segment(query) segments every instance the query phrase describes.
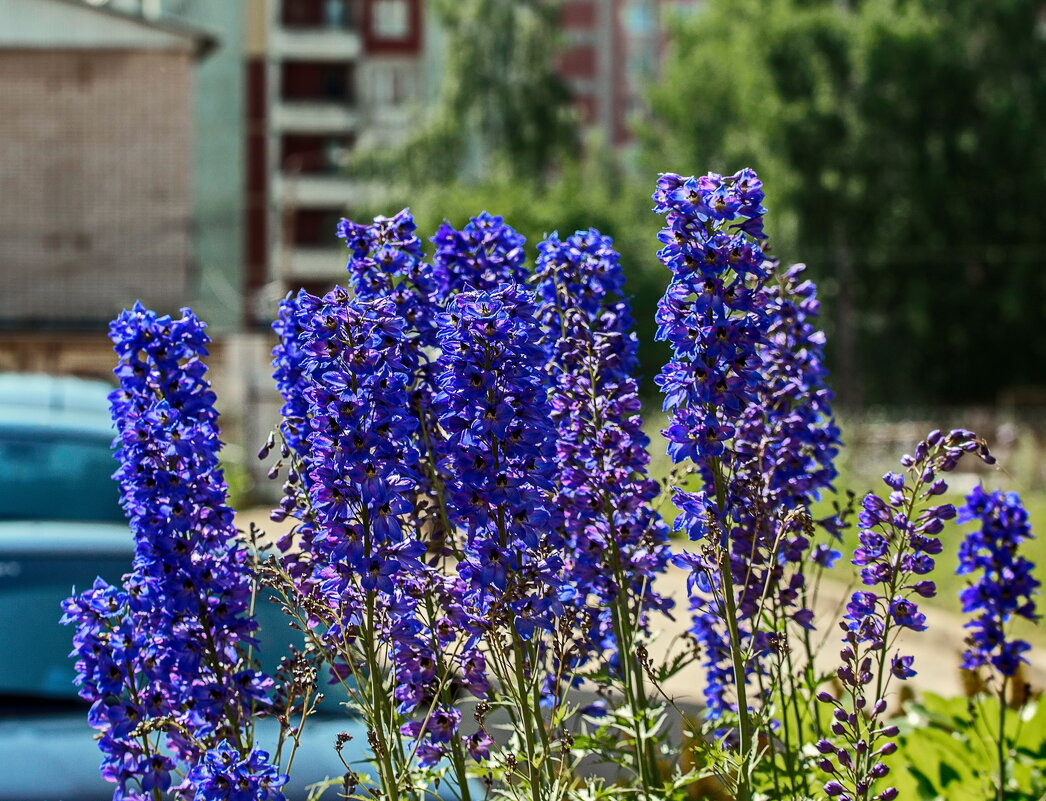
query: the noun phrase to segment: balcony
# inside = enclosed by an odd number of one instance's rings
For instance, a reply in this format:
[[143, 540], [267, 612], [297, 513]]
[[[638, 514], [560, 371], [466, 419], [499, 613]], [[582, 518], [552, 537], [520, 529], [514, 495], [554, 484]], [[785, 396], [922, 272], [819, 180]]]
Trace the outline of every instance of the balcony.
[[272, 254], [272, 262], [276, 276], [282, 280], [293, 283], [298, 282], [306, 283], [316, 281], [333, 283], [339, 280], [344, 283], [344, 275], [349, 253], [345, 247], [335, 244], [324, 247], [294, 247], [282, 253], [276, 252]]
[[354, 104], [317, 100], [284, 100], [277, 103], [273, 109], [272, 120], [273, 127], [279, 132], [297, 132], [313, 134], [337, 134], [354, 131], [358, 128], [360, 119], [358, 110]]
[[329, 61], [334, 62], [358, 59], [362, 52], [361, 38], [356, 31], [342, 28], [282, 28], [273, 31], [271, 42], [271, 54], [279, 60], [299, 59], [313, 61]]
[[325, 175], [305, 174], [297, 175], [284, 173], [273, 179], [273, 195], [284, 208], [347, 208], [362, 202], [369, 204], [380, 200], [382, 190], [380, 185], [372, 181], [363, 181], [340, 174]]

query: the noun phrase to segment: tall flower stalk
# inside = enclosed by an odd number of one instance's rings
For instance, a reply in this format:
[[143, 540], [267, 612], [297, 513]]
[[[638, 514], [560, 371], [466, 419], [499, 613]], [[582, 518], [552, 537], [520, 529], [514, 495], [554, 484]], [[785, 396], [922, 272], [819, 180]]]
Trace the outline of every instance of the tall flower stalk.
[[[815, 694], [813, 597], [820, 577], [841, 555], [834, 547], [843, 523], [838, 514], [814, 524], [809, 511], [837, 476], [834, 463], [840, 444], [840, 432], [833, 419], [823, 352], [824, 334], [815, 327], [819, 306], [813, 282], [803, 279], [804, 264], [773, 272], [763, 290], [767, 320], [766, 341], [759, 346], [761, 380], [754, 401], [745, 408], [734, 438], [734, 482], [747, 486], [748, 503], [734, 510], [731, 544], [734, 562], [747, 566], [739, 572], [739, 611], [752, 636], [747, 669], [766, 711], [760, 718], [760, 737], [770, 745], [767, 762], [775, 796], [797, 799], [809, 796], [808, 772], [801, 767], [803, 737], [817, 718], [810, 706]], [[704, 623], [704, 629], [715, 628], [713, 621]]]
[[959, 523], [977, 522], [981, 527], [971, 531], [960, 547], [958, 573], [962, 575], [975, 575], [976, 579], [960, 593], [964, 613], [976, 615], [965, 625], [970, 631], [961, 666], [969, 670], [984, 670], [988, 672], [988, 688], [994, 691], [999, 707], [995, 742], [998, 765], [997, 798], [1001, 801], [1005, 798], [1010, 746], [1006, 732], [1008, 704], [1007, 691], [1022, 662], [1027, 662], [1023, 654], [1032, 648], [1027, 641], [1013, 636], [1011, 623], [1016, 619], [1038, 621], [1034, 596], [1041, 584], [1032, 574], [1036, 565], [1019, 553], [1021, 544], [1032, 537], [1028, 514], [1016, 493], [986, 492], [978, 485], [967, 497], [958, 514]]
[[995, 463], [984, 442], [971, 432], [958, 429], [945, 434], [933, 430], [912, 454], [902, 457], [903, 473], [891, 472], [882, 479], [890, 491], [885, 498], [872, 492], [865, 496], [859, 518], [859, 546], [854, 550], [853, 564], [860, 568], [860, 578], [866, 589], [854, 592], [846, 609], [844, 646], [837, 676], [844, 690], [840, 698], [822, 690], [819, 700], [833, 707], [832, 739], [823, 739], [816, 745], [823, 756], [820, 767], [832, 777], [823, 788], [829, 796], [844, 801], [892, 801], [898, 794], [891, 786], [877, 792], [876, 785], [890, 771], [881, 759], [896, 750], [897, 727], [884, 721], [887, 691], [894, 680], [903, 681], [915, 675], [914, 656], [899, 653], [894, 644], [900, 632], [926, 630], [925, 615], [919, 610], [917, 600], [936, 596], [936, 583], [924, 577], [936, 567], [934, 557], [943, 550], [938, 535], [957, 512], [951, 503], [938, 503], [936, 499], [948, 489], [943, 476], [955, 468], [964, 454], [975, 453], [987, 464]]
[[[690, 589], [701, 587], [706, 600], [696, 600], [695, 633], [699, 638], [717, 636], [723, 644], [719, 651], [729, 659], [738, 716], [736, 796], [741, 801], [751, 797], [751, 771], [756, 748], [754, 721], [747, 694], [747, 636], [738, 624], [749, 566], [735, 557], [730, 538], [734, 512], [744, 504], [742, 483], [732, 481], [739, 455], [731, 446], [745, 410], [756, 401], [761, 372], [760, 346], [766, 343], [768, 319], [762, 290], [771, 266], [762, 251], [762, 184], [752, 170], [743, 170], [732, 176], [709, 174], [698, 179], [662, 174], [654, 194], [655, 211], [665, 215], [665, 227], [658, 236], [664, 244], [657, 257], [672, 271], [672, 279], [658, 307], [658, 337], [671, 343], [674, 355], [657, 379], [673, 417], [665, 433], [674, 462], [692, 461], [700, 483], [696, 492], [676, 490], [675, 500], [680, 512], [675, 524], [696, 541], [712, 535], [699, 553], [682, 556], [679, 562], [693, 571]], [[723, 694], [713, 690], [707, 695], [714, 714], [724, 704]], [[721, 620], [727, 629], [722, 634], [702, 630], [701, 624]]]
[[132, 568], [119, 588], [101, 582], [65, 602], [63, 622], [76, 625], [74, 648], [81, 696], [92, 703], [90, 723], [101, 732], [102, 775], [117, 784], [114, 798], [162, 798], [181, 779], [180, 789], [207, 797], [196, 769], [219, 751], [236, 754], [276, 799], [285, 779], [253, 743], [253, 717], [271, 707], [272, 680], [254, 667], [251, 651], [254, 641], [252, 558], [238, 537], [218, 456], [220, 444], [214, 400], [203, 361], [208, 341], [203, 324], [187, 309], [180, 320], [158, 315], [138, 305], [113, 321], [110, 332], [119, 360], [115, 373], [121, 385], [109, 396], [116, 429], [117, 478], [136, 545]]
[[557, 733], [542, 720], [546, 644], [556, 638], [562, 609], [562, 539], [556, 532], [550, 502], [555, 441], [546, 398], [538, 329], [532, 295], [518, 285], [506, 284], [490, 292], [460, 292], [439, 318], [439, 388], [433, 403], [447, 440], [446, 499], [451, 521], [465, 533], [457, 581], [452, 590], [455, 608], [486, 656], [523, 751], [523, 759], [505, 757], [504, 768], [511, 781], [522, 781], [534, 801], [559, 797], [570, 778], [554, 755], [552, 740]]
[[426, 571], [421, 561], [427, 547], [411, 522], [417, 490], [419, 453], [413, 437], [419, 422], [411, 412], [409, 394], [416, 357], [395, 302], [388, 298], [372, 300], [350, 299], [347, 290], [335, 288], [300, 322], [296, 345], [302, 354], [300, 374], [308, 427], [306, 455], [293, 461], [296, 514], [300, 517], [298, 548], [283, 558], [279, 587], [326, 658], [334, 677], [343, 685], [369, 726], [370, 745], [383, 787], [391, 798], [416, 797], [419, 790], [413, 777], [416, 764], [424, 765], [426, 753], [419, 745], [410, 748], [400, 732], [416, 715], [427, 721], [436, 712], [442, 676], [418, 677], [435, 660], [422, 633], [420, 601], [426, 590]]
[[[646, 685], [644, 652], [649, 641], [650, 615], [668, 610], [671, 602], [656, 593], [653, 582], [668, 566], [667, 528], [650, 505], [660, 488], [647, 474], [649, 442], [640, 425], [638, 389], [634, 377], [637, 359], [629, 305], [623, 294], [624, 277], [610, 238], [593, 229], [577, 232], [563, 241], [555, 233], [540, 244], [534, 279], [542, 305], [541, 317], [547, 329], [553, 422], [557, 426], [558, 506], [563, 512], [562, 526], [567, 548], [567, 573], [574, 585], [575, 603], [587, 618], [585, 638], [578, 655], [578, 667], [594, 658], [601, 663], [600, 680], [623, 692], [635, 758], [627, 765], [637, 777], [642, 798], [655, 798], [659, 787], [657, 718], [658, 705], [653, 703]], [[607, 752], [620, 762], [628, 752], [612, 742]]]

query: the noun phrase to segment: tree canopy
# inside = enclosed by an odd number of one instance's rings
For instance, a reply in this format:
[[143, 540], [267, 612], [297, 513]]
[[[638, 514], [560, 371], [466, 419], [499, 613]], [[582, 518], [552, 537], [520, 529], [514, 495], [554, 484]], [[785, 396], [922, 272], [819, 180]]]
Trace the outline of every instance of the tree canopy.
[[771, 225], [781, 259], [807, 261], [824, 289], [836, 383], [845, 402], [987, 402], [1045, 384], [1046, 342], [1040, 331], [1046, 297], [1046, 271], [1042, 270], [1046, 164], [1046, 48], [1039, 0], [854, 0], [709, 0], [703, 12], [672, 25], [671, 49], [661, 81], [650, 91], [653, 121], [644, 133], [644, 160], [649, 169], [680, 172], [729, 171], [752, 165], [765, 180]]

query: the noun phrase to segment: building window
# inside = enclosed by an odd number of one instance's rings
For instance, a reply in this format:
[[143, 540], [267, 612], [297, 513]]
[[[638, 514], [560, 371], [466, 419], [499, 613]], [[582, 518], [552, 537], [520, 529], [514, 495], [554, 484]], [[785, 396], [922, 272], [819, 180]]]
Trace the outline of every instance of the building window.
[[400, 40], [407, 39], [412, 36], [410, 6], [408, 0], [375, 0], [373, 7], [372, 31], [375, 38], [381, 40]]
[[281, 163], [284, 170], [309, 174], [335, 173], [345, 168], [355, 140], [350, 136], [330, 136], [299, 134], [289, 134], [282, 137], [281, 145]]
[[287, 101], [337, 101], [351, 104], [355, 102], [355, 90], [354, 65], [350, 62], [284, 62], [282, 66], [281, 97]]
[[357, 23], [357, 10], [358, 0], [283, 0], [281, 11], [281, 22], [285, 27], [294, 28], [343, 30], [356, 28]]
[[299, 209], [294, 212], [291, 222], [290, 240], [296, 248], [337, 248], [340, 243], [336, 236], [337, 227], [344, 214], [344, 208], [326, 208], [324, 209]]
[[370, 101], [378, 106], [394, 107], [417, 100], [417, 92], [416, 73], [412, 65], [375, 63], [371, 65], [369, 75]]

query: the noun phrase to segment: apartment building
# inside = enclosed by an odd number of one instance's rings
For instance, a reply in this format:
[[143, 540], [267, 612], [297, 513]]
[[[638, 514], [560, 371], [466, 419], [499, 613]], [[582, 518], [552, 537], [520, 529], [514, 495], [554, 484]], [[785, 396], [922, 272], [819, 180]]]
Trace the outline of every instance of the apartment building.
[[138, 299], [167, 309], [189, 302], [194, 278], [191, 172], [192, 89], [195, 66], [217, 43], [205, 31], [172, 21], [149, 20], [108, 7], [96, 7], [69, 0], [0, 0], [0, 137], [0, 184], [4, 185], [0, 209], [0, 369], [96, 370], [91, 352], [105, 352], [105, 363], [111, 362], [104, 326], [120, 309]]
[[606, 144], [616, 148], [626, 147], [633, 138], [632, 122], [644, 112], [642, 97], [645, 85], [655, 79], [665, 49], [667, 28], [680, 15], [692, 14], [700, 9], [703, 0], [564, 0], [561, 12], [563, 47], [557, 68], [572, 90], [581, 121], [590, 134], [595, 134]]
[[397, 143], [406, 135], [410, 120], [425, 96], [426, 17], [423, 0], [247, 0], [246, 61], [247, 167], [246, 286], [258, 322], [270, 316], [274, 299], [299, 286], [321, 289], [339, 278], [345, 266], [344, 248], [334, 235], [338, 220], [357, 205], [375, 203], [381, 196], [381, 183], [356, 179], [345, 166], [356, 147]]

